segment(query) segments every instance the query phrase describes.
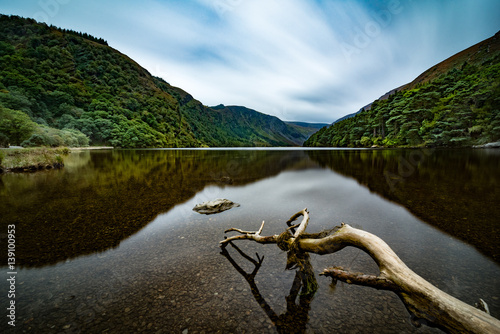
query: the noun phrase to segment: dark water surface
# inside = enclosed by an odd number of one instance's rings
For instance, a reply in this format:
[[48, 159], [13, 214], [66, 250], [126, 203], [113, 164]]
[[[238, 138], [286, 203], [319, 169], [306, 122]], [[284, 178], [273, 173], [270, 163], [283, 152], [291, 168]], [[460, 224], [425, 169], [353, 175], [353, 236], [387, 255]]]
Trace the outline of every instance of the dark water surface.
[[[7, 174], [0, 176], [1, 241], [0, 264], [0, 306], [3, 310], [0, 331], [22, 333], [269, 333], [297, 331], [311, 333], [431, 333], [440, 331], [428, 327], [414, 328], [402, 303], [394, 293], [338, 283], [335, 287], [328, 278], [317, 276], [319, 289], [313, 299], [292, 295], [295, 271], [285, 271], [286, 255], [274, 245], [261, 245], [247, 240], [237, 243], [242, 251], [257, 261], [256, 253], [265, 258], [253, 280], [243, 274], [254, 271], [254, 264], [228, 246], [230, 259], [221, 255], [218, 245], [228, 227], [257, 230], [262, 220], [266, 221], [264, 236], [283, 232], [288, 217], [307, 206], [310, 212], [309, 232], [317, 232], [345, 222], [373, 233], [385, 240], [411, 269], [443, 290], [472, 305], [482, 297], [488, 304], [493, 316], [500, 317], [500, 218], [500, 153], [496, 150], [111, 150], [71, 152], [64, 169], [27, 174]], [[356, 249], [344, 249], [334, 255], [310, 255], [316, 275], [329, 266], [341, 266], [352, 271], [377, 274], [377, 267], [367, 255]], [[16, 328], [7, 325], [6, 308], [9, 304], [7, 278], [7, 227], [16, 224]], [[191, 211], [195, 204], [218, 198], [229, 198], [242, 206], [216, 215], [205, 216]]]

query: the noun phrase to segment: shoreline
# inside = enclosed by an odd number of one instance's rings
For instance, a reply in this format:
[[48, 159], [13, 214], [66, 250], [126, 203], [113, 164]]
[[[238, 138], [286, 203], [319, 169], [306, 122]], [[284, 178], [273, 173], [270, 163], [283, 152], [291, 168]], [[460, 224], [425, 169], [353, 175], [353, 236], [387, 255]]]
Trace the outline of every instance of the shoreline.
[[108, 146], [89, 146], [87, 147], [69, 147], [70, 152], [71, 151], [90, 150], [110, 150], [114, 149], [114, 147]]

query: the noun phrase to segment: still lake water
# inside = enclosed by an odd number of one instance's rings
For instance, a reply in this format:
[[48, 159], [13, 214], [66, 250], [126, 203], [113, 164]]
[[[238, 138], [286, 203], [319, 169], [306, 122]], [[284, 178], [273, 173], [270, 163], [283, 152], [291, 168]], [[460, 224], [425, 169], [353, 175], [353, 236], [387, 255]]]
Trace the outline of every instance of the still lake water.
[[[306, 206], [310, 212], [309, 232], [317, 232], [345, 222], [373, 233], [385, 240], [412, 270], [443, 290], [472, 305], [481, 297], [488, 303], [493, 316], [500, 317], [500, 208], [500, 152], [496, 150], [306, 150], [299, 149], [239, 150], [209, 149], [205, 150], [141, 150], [75, 151], [66, 158], [64, 169], [26, 174], [0, 175], [1, 243], [1, 263], [0, 305], [3, 310], [0, 326], [2, 333], [270, 333], [295, 331], [313, 333], [439, 333], [430, 327], [414, 328], [402, 303], [394, 293], [340, 283], [332, 287], [331, 280], [317, 275], [326, 267], [341, 266], [352, 271], [377, 274], [377, 268], [371, 258], [357, 249], [348, 248], [331, 255], [310, 255], [320, 288], [313, 299], [289, 297], [296, 272], [285, 270], [286, 256], [276, 245], [263, 245], [244, 240], [236, 244], [249, 256], [257, 260], [255, 253], [266, 257], [250, 284], [234, 264], [251, 274], [254, 265], [229, 246], [230, 260], [220, 254], [218, 245], [228, 227], [257, 230], [262, 220], [266, 221], [263, 235], [281, 234], [289, 217]], [[8, 224], [16, 224], [16, 327], [7, 326], [6, 308], [8, 304], [7, 229]], [[195, 204], [217, 198], [227, 198], [242, 205], [216, 215], [201, 215], [191, 210]]]

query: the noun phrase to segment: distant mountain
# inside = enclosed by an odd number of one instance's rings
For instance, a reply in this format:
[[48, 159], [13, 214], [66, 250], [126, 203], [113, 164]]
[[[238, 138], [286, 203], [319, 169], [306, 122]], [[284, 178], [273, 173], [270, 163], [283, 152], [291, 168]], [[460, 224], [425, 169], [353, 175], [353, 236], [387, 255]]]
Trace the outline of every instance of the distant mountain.
[[205, 106], [182, 89], [172, 86], [163, 79], [155, 77], [127, 56], [108, 46], [105, 40], [82, 33], [58, 28], [15, 16], [0, 15], [0, 146], [13, 145], [37, 146], [42, 145], [55, 146], [59, 145], [80, 146], [90, 144], [132, 148], [151, 147], [294, 146], [301, 145], [308, 135], [274, 117], [245, 108], [220, 106], [213, 108]]
[[328, 123], [310, 123], [306, 122], [290, 121], [285, 121], [286, 124], [293, 127], [304, 135], [306, 139], [323, 127], [328, 125]]
[[210, 108], [220, 114], [220, 121], [223, 128], [227, 129], [227, 135], [232, 138], [248, 138], [258, 146], [301, 146], [310, 135], [305, 134], [296, 127], [280, 120], [279, 118], [261, 113], [257, 111], [241, 106], [224, 106], [223, 104]]
[[328, 127], [323, 128], [309, 138], [303, 145], [308, 146], [369, 147], [373, 145], [392, 147], [435, 146], [458, 147], [477, 145], [500, 140], [500, 32], [493, 36], [447, 59], [424, 72], [412, 82], [392, 90], [356, 113], [348, 115], [338, 120]]
[[328, 125], [328, 123], [314, 123], [295, 121], [285, 121], [285, 123], [296, 126], [311, 129], [315, 129], [317, 130], [325, 126], [326, 125]]

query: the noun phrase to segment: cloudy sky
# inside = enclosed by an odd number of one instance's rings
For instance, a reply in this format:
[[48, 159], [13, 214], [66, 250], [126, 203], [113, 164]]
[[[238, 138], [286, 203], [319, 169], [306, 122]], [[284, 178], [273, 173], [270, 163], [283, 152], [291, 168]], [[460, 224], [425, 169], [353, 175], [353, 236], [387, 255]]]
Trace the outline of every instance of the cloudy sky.
[[107, 40], [110, 46], [129, 56], [155, 75], [163, 78], [171, 84], [182, 88], [206, 105], [242, 105], [287, 120], [318, 122], [329, 122], [359, 109], [390, 90], [411, 81], [424, 70], [458, 52], [495, 34], [500, 28], [500, 0], [378, 0], [374, 1], [352, 0], [140, 0], [0, 0], [0, 13], [29, 17], [57, 26], [87, 33]]

